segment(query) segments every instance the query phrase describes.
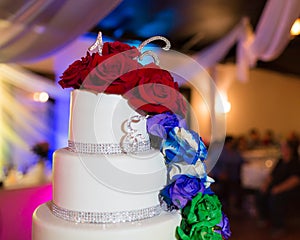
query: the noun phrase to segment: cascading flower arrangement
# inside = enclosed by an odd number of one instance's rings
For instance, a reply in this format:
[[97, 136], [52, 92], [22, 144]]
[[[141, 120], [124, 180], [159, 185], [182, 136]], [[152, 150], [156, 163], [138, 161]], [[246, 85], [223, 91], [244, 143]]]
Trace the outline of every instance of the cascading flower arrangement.
[[87, 52], [86, 56], [72, 63], [63, 74], [59, 83], [64, 88], [81, 88], [109, 94], [121, 94], [136, 111], [147, 117], [147, 131], [153, 140], [152, 145], [159, 148], [164, 157], [168, 173], [168, 183], [160, 192], [161, 205], [167, 211], [181, 211], [182, 220], [176, 231], [177, 238], [184, 240], [199, 240], [210, 239], [215, 240], [228, 239], [231, 235], [228, 218], [222, 211], [221, 203], [216, 195], [210, 190], [210, 184], [214, 181], [206, 173], [205, 160], [207, 156], [207, 149], [199, 134], [188, 128], [185, 118], [187, 110], [187, 105], [185, 100], [179, 92], [179, 87], [169, 72], [159, 67], [157, 56], [152, 52], [145, 52], [153, 57], [155, 64], [142, 65], [139, 61], [146, 55], [140, 51], [146, 44], [153, 40], [162, 40], [167, 43], [163, 50], [168, 50], [170, 46], [168, 40], [160, 36], [151, 38], [142, 43], [138, 48], [119, 42], [108, 42], [102, 43], [101, 33], [99, 33], [97, 40], [90, 50], [98, 48], [98, 52], [91, 53]]
[[167, 112], [168, 113], [159, 114], [149, 118], [147, 122], [147, 129], [149, 133], [162, 139], [160, 149], [165, 158], [165, 162], [169, 173], [169, 183], [161, 190], [160, 195], [163, 207], [168, 211], [180, 210], [182, 214], [182, 220], [180, 225], [177, 229], [177, 235], [178, 239], [187, 240], [196, 240], [209, 239], [216, 240], [227, 239], [231, 236], [228, 218], [222, 211], [220, 201], [210, 188], [210, 184], [214, 181], [206, 173], [204, 161], [207, 156], [207, 149], [200, 136], [195, 132], [187, 128], [185, 121], [180, 116]]

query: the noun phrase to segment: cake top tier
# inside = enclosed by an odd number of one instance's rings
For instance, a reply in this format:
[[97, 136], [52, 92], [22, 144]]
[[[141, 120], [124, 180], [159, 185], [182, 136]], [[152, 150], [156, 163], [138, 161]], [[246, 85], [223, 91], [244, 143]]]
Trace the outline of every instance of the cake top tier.
[[[158, 66], [159, 60], [156, 54], [150, 50], [142, 53], [142, 49], [150, 42], [156, 40], [163, 40], [167, 45], [162, 49], [167, 50], [171, 47], [169, 41], [163, 37], [159, 36], [151, 38], [142, 43], [137, 48], [120, 42], [109, 42], [103, 43], [102, 38], [100, 33], [94, 45], [90, 47], [90, 50], [98, 49], [99, 51], [91, 54], [88, 52], [86, 56], [72, 63], [63, 74], [59, 83], [64, 88], [70, 87], [75, 89], [71, 95], [71, 104], [69, 130], [69, 147], [73, 148], [77, 151], [85, 153], [115, 153], [141, 151], [150, 150], [150, 143], [146, 128], [146, 123], [145, 118], [151, 116], [163, 113], [175, 113], [184, 117], [186, 110], [186, 104], [185, 100], [179, 91], [179, 87], [177, 82], [175, 82], [171, 74]], [[147, 55], [151, 56], [155, 62], [149, 64], [143, 65], [139, 62]], [[96, 147], [99, 150], [89, 150]]]
[[140, 144], [138, 151], [148, 150], [150, 148], [149, 137], [146, 130], [146, 122], [145, 118], [135, 111], [128, 105], [127, 100], [120, 95], [99, 93], [93, 92], [86, 90], [73, 90], [71, 93], [70, 116], [69, 125], [69, 145], [75, 147], [79, 152], [94, 153], [118, 153], [130, 150], [125, 149], [126, 137], [129, 136], [137, 141], [136, 144]]

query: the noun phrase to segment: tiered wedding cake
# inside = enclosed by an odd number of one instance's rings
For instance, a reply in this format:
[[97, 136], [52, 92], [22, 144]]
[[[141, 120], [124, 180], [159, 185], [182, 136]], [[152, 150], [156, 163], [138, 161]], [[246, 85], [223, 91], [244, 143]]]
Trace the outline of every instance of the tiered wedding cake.
[[158, 150], [149, 150], [149, 140], [144, 119], [132, 124], [133, 128], [143, 135], [144, 139], [138, 143], [137, 153], [122, 153], [122, 138], [126, 133], [126, 126], [128, 119], [142, 116], [128, 106], [127, 101], [120, 95], [95, 93], [83, 90], [74, 90], [71, 95], [71, 104], [69, 132], [69, 147], [57, 150], [54, 155], [53, 176], [53, 201], [39, 207], [36, 211], [33, 218], [33, 240], [76, 239], [105, 239], [109, 240], [126, 239], [153, 239], [153, 235], [160, 240], [175, 239], [175, 229], [179, 222], [179, 214], [161, 214], [158, 197], [159, 190], [166, 184], [166, 174], [163, 157]]
[[[164, 40], [167, 44], [165, 51], [170, 47], [168, 41], [162, 37], [155, 37], [143, 43], [137, 48], [118, 42], [103, 44], [100, 34], [95, 44], [91, 48], [98, 48], [99, 53], [94, 53], [74, 62], [64, 73], [60, 82], [61, 86], [76, 88], [71, 93], [68, 147], [55, 151], [53, 158], [53, 200], [38, 207], [33, 216], [33, 240], [52, 240], [56, 239], [73, 240], [81, 239], [114, 240], [128, 239], [137, 240], [157, 239], [162, 240], [189, 239], [221, 239], [230, 236], [226, 216], [222, 213], [220, 203], [209, 187], [211, 179], [206, 175], [204, 161], [207, 152], [204, 143], [196, 133], [187, 129], [184, 119], [186, 104], [180, 95], [179, 90], [170, 73], [153, 64], [143, 66], [137, 61], [145, 55], [141, 53], [142, 48], [152, 40]], [[154, 140], [160, 151], [151, 147], [149, 135]], [[157, 64], [157, 55], [147, 52], [153, 59]], [[196, 215], [201, 211], [201, 216]]]

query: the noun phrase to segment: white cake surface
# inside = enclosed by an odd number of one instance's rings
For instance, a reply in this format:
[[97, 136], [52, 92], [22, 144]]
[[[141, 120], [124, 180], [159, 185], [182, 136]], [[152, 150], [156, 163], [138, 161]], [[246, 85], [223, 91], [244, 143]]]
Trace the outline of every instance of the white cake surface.
[[[85, 90], [73, 90], [71, 93], [69, 129], [69, 140], [76, 142], [83, 143], [97, 144], [100, 143], [115, 143], [119, 144], [126, 133], [126, 129], [124, 129], [124, 125], [129, 118], [135, 116], [141, 116], [129, 106], [126, 99], [125, 99], [120, 95], [100, 93], [96, 93]], [[143, 120], [133, 125], [133, 127], [146, 138], [149, 139], [146, 129], [146, 120]]]
[[180, 213], [167, 213], [165, 212], [158, 216], [140, 221], [123, 223], [113, 224], [79, 224], [66, 221], [56, 217], [51, 213], [47, 204], [43, 204], [34, 211], [33, 218], [33, 223], [32, 240], [55, 240], [59, 239], [68, 240], [81, 240], [85, 239], [92, 240], [151, 240], [175, 240], [176, 226], [179, 226], [180, 222]]
[[166, 170], [163, 157], [160, 152], [153, 150], [137, 154], [113, 154], [109, 155], [91, 154], [80, 154], [72, 152], [67, 149], [59, 149], [54, 153], [53, 166], [53, 202], [60, 207], [70, 210], [98, 212], [107, 212], [124, 211], [140, 209], [151, 207], [159, 204], [158, 195], [160, 189], [162, 189], [166, 182]]

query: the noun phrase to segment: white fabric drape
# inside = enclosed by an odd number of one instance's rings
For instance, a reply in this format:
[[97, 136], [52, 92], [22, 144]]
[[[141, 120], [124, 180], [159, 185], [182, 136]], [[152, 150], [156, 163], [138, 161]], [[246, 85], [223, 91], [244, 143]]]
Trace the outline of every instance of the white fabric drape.
[[56, 51], [72, 41], [76, 38], [84, 33], [94, 26], [122, 1], [120, 0], [86, 0], [82, 1], [66, 0], [31, 0], [21, 1], [1, 0], [0, 11], [0, 63], [17, 63], [31, 61], [35, 61]]
[[288, 0], [284, 1], [280, 0], [269, 0], [266, 5], [265, 9], [257, 27], [257, 30], [255, 34], [255, 37], [249, 49], [257, 58], [261, 60], [268, 61], [272, 60], [279, 56], [287, 45], [290, 40], [290, 30], [296, 18], [300, 16], [300, 0]]
[[224, 57], [231, 47], [236, 43], [237, 45], [237, 78], [241, 81], [248, 81], [248, 70], [255, 65], [258, 60], [269, 61], [276, 59], [283, 51], [289, 42], [290, 38], [290, 30], [294, 21], [300, 16], [300, 0], [268, 0], [262, 14], [255, 32], [253, 32], [246, 18], [244, 19], [226, 36], [213, 45], [194, 55], [195, 60], [197, 61], [206, 68], [211, 67]]

